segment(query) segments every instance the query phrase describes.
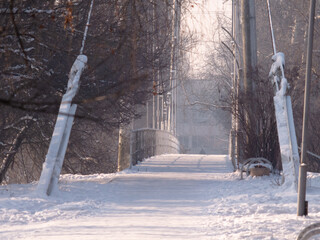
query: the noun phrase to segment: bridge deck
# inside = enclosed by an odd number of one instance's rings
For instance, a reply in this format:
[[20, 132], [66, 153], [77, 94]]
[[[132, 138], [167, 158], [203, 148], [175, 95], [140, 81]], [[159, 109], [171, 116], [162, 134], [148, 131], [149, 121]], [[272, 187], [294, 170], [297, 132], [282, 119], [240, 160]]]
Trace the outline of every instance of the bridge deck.
[[221, 178], [220, 174], [233, 171], [227, 165], [226, 156], [176, 155], [168, 155], [166, 156], [158, 156], [142, 163], [134, 169], [137, 173], [120, 175], [113, 180], [111, 184], [115, 195], [119, 201], [114, 204], [114, 208], [110, 213], [107, 223], [110, 228], [110, 235], [117, 239], [117, 236], [122, 239], [134, 238], [137, 239], [194, 239], [205, 234], [204, 229], [207, 218], [207, 213], [205, 213], [205, 206], [210, 204], [211, 189], [210, 188], [214, 183], [215, 178]]
[[196, 239], [207, 234], [208, 214], [207, 206], [212, 204], [210, 197], [215, 189], [219, 188], [219, 179], [227, 172], [232, 172], [227, 166], [226, 156], [182, 155], [162, 155], [150, 159], [136, 166], [132, 170], [113, 175], [73, 176], [74, 175], [64, 176], [60, 179], [60, 186], [61, 192], [57, 195], [44, 200], [30, 195], [35, 185], [26, 185], [24, 190], [26, 195], [22, 193], [18, 185], [10, 190], [21, 196], [12, 198], [8, 203], [4, 198], [0, 198], [5, 207], [0, 218], [0, 222], [3, 226], [0, 235], [1, 239], [53, 239], [150, 239]]

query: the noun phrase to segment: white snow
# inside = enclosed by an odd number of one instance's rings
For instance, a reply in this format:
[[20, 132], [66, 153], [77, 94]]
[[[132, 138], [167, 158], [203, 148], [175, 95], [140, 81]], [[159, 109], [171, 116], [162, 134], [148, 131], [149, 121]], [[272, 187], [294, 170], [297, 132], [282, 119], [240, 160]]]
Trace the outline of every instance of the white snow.
[[151, 158], [129, 170], [114, 174], [97, 174], [88, 176], [72, 175], [63, 175], [60, 179], [60, 191], [51, 197], [38, 198], [34, 193], [37, 184], [0, 186], [0, 239], [78, 239], [185, 239], [295, 239], [300, 231], [308, 225], [319, 221], [320, 215], [319, 195], [320, 191], [320, 177], [314, 173], [309, 177], [312, 183], [308, 182], [307, 197], [309, 204], [309, 217], [296, 217], [297, 197], [295, 191], [277, 185], [278, 178], [273, 176], [254, 178], [250, 177], [240, 180], [240, 174], [231, 172], [232, 167], [226, 156], [198, 155], [163, 155]]
[[[55, 11], [51, 10], [40, 9], [32, 8], [28, 8], [26, 9], [22, 9], [21, 12], [30, 14], [31, 13], [44, 13], [51, 14]], [[0, 12], [1, 14], [6, 13], [11, 13], [11, 12], [10, 8], [0, 8]], [[12, 11], [15, 15], [18, 11], [20, 10], [17, 8], [13, 8]]]
[[279, 52], [272, 56], [273, 65], [272, 63], [272, 65], [269, 73], [269, 77], [276, 75], [277, 71], [280, 70], [281, 72], [282, 77], [284, 77], [283, 71], [285, 64], [285, 57], [284, 53], [280, 52]]
[[[272, 63], [272, 65], [269, 73], [269, 77], [273, 79], [273, 84], [277, 85], [276, 86], [276, 94], [279, 95], [281, 94], [283, 96], [286, 94], [287, 90], [287, 80], [284, 75], [285, 57], [284, 53], [280, 52], [279, 52], [272, 56], [273, 65]], [[278, 76], [277, 73], [279, 70], [281, 73], [281, 77]], [[279, 90], [279, 84], [281, 84], [281, 88]], [[281, 81], [281, 83], [278, 82]]]

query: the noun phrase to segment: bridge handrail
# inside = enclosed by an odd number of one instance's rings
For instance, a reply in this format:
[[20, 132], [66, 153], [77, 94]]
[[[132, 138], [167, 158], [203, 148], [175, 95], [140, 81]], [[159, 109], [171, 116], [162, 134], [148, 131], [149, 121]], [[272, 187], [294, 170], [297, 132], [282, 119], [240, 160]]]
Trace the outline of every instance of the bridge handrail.
[[133, 165], [142, 160], [149, 157], [156, 155], [168, 154], [173, 153], [180, 153], [180, 145], [178, 139], [171, 132], [163, 130], [157, 129], [144, 128], [142, 129], [138, 129], [131, 132], [131, 144], [130, 142], [131, 148], [130, 153], [131, 157], [131, 161]]
[[[319, 159], [320, 161], [320, 156], [316, 154], [309, 151], [307, 151], [308, 154]], [[299, 150], [301, 150], [301, 147], [298, 147]]]

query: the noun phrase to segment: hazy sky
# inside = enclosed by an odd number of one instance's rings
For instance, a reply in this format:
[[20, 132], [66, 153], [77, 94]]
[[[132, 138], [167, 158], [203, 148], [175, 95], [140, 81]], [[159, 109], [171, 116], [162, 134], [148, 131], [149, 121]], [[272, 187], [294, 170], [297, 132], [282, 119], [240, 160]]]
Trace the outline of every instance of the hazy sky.
[[193, 74], [196, 75], [204, 69], [205, 59], [208, 53], [210, 53], [210, 49], [214, 48], [214, 41], [217, 41], [217, 36], [216, 29], [218, 28], [217, 23], [217, 15], [222, 14], [229, 16], [231, 19], [231, 0], [228, 1], [224, 0], [195, 0], [195, 3], [188, 13], [186, 17], [186, 21], [182, 28], [188, 31], [193, 32], [196, 37], [198, 42], [196, 47], [191, 50], [188, 55], [192, 64], [191, 65]]

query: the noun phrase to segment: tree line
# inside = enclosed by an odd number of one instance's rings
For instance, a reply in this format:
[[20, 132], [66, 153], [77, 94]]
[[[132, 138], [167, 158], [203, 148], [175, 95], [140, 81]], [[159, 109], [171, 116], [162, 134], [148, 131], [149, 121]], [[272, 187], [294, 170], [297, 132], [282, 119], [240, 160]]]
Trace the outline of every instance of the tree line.
[[[95, 0], [84, 52], [88, 57], [88, 65], [81, 78], [80, 90], [74, 101], [79, 104], [63, 168], [63, 173], [81, 173], [81, 174], [114, 172], [117, 168], [117, 150], [119, 126], [129, 124], [132, 119], [139, 116], [136, 110], [137, 106], [145, 103], [155, 92], [154, 87], [165, 96], [170, 89], [169, 85], [175, 4], [180, 4], [183, 13], [192, 3], [186, 0], [146, 0], [113, 0], [109, 1]], [[1, 108], [0, 127], [0, 183], [29, 182], [38, 180], [48, 147], [62, 95], [66, 90], [69, 71], [79, 52], [86, 23], [90, 1], [79, 0], [21, 1], [8, 0], [0, 2], [0, 104]], [[153, 76], [156, 71], [161, 77], [155, 86]], [[187, 35], [180, 39], [179, 48], [187, 41]]]
[[[254, 78], [254, 95], [245, 94], [242, 78], [243, 76], [242, 35], [241, 31], [235, 43], [232, 31], [231, 18], [221, 15], [218, 19], [219, 24], [216, 31], [220, 34], [218, 42], [219, 47], [215, 48], [208, 60], [208, 71], [204, 74], [214, 80], [213, 89], [214, 94], [209, 101], [218, 105], [224, 103], [224, 108], [234, 114], [238, 120], [238, 132], [240, 159], [244, 160], [251, 157], [264, 157], [270, 160], [277, 169], [281, 170], [281, 160], [273, 101], [274, 92], [272, 83], [268, 76], [272, 63], [271, 59], [273, 54], [272, 43], [269, 27], [269, 21], [266, 1], [255, 1], [257, 49], [257, 67]], [[288, 92], [293, 102], [293, 112], [298, 143], [300, 147], [302, 134], [303, 104], [305, 77], [308, 22], [309, 14], [309, 1], [302, 1], [291, 0], [287, 1], [271, 1], [271, 11], [276, 42], [277, 50], [284, 53], [286, 61], [285, 68], [285, 75], [290, 86]], [[310, 132], [309, 151], [320, 156], [320, 127], [318, 121], [320, 114], [318, 110], [320, 97], [319, 90], [320, 65], [318, 60], [320, 56], [318, 47], [320, 43], [319, 36], [320, 31], [319, 16], [316, 16], [315, 22], [313, 60], [310, 109], [311, 109], [309, 126]], [[320, 160], [308, 154], [308, 171], [320, 171]], [[233, 53], [237, 53], [236, 71], [234, 70], [233, 59]], [[236, 74], [237, 81], [235, 86], [232, 73]], [[241, 29], [241, 22], [239, 21], [237, 29]], [[235, 0], [239, 7], [242, 1]], [[215, 97], [219, 91], [220, 98]], [[320, 8], [317, 4], [317, 12]]]

